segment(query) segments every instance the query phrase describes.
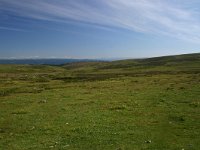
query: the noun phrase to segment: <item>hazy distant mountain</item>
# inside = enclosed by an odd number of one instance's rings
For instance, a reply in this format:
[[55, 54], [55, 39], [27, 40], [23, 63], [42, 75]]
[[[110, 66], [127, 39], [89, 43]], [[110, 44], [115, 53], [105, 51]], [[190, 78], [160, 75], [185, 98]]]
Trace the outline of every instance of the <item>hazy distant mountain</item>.
[[32, 64], [36, 65], [41, 64], [56, 65], [59, 65], [67, 63], [78, 62], [93, 61], [99, 61], [97, 60], [81, 59], [0, 59], [0, 64]]

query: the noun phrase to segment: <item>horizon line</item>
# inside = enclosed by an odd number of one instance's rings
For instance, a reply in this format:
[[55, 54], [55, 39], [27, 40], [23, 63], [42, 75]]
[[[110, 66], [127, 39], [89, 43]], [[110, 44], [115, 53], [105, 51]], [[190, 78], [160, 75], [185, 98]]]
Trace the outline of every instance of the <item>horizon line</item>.
[[90, 58], [84, 57], [86, 58], [70, 57], [3, 57], [1, 58], [0, 56], [0, 60], [26, 60], [24, 59], [29, 60], [33, 59], [31, 60], [47, 59], [65, 59], [80, 60], [113, 60], [111, 59], [115, 60], [114, 59], [118, 60], [122, 59], [120, 60], [127, 59], [138, 59], [153, 58], [159, 57], [172, 56], [186, 55], [189, 54], [187, 55], [192, 54], [199, 54], [200, 52], [196, 52], [198, 53], [187, 53], [173, 54], [165, 55], [161, 55], [146, 57], [104, 57]]

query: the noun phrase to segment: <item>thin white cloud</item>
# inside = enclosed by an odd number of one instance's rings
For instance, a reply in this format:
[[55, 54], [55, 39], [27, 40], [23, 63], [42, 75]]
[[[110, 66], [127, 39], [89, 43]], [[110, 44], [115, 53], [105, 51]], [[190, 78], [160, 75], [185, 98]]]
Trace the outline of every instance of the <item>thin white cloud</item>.
[[83, 0], [59, 0], [61, 1], [47, 0], [0, 0], [0, 11], [4, 11], [14, 13], [15, 15], [37, 19], [42, 20], [46, 20], [60, 22], [67, 22], [71, 20], [102, 26], [123, 28], [137, 32], [148, 33], [146, 34], [164, 35], [169, 36], [188, 41], [193, 42], [200, 43], [200, 25], [199, 10], [197, 6], [198, 2], [197, 0], [190, 0], [190, 2], [187, 0], [120, 0], [104, 0], [98, 1], [88, 0], [88, 4]]
[[23, 31], [21, 32], [27, 32], [25, 30], [16, 28], [13, 28], [0, 26], [0, 30], [4, 30], [17, 31], [21, 31], [19, 32]]

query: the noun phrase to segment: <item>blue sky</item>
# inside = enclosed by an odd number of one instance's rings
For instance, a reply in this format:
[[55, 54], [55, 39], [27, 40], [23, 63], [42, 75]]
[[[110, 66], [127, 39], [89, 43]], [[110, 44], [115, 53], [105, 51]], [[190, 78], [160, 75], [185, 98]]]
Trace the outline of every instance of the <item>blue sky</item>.
[[151, 57], [156, 56], [200, 52], [200, 0], [0, 0], [0, 58], [123, 58]]

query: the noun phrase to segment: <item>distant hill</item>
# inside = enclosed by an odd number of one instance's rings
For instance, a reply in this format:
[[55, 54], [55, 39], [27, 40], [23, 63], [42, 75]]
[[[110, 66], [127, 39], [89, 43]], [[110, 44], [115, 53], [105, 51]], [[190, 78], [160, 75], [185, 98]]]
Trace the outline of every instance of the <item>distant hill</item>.
[[87, 61], [83, 62], [77, 62], [65, 64], [64, 66], [69, 69], [93, 68], [94, 69], [122, 69], [139, 68], [150, 67], [169, 66], [167, 67], [174, 66], [186, 66], [184, 65], [199, 66], [200, 68], [200, 53], [197, 53], [193, 54], [188, 54], [169, 56], [155, 57], [151, 58], [135, 59], [120, 60], [108, 62], [91, 62]]
[[0, 64], [23, 64], [38, 65], [59, 65], [68, 63], [77, 62], [93, 61], [97, 61], [97, 60], [81, 59], [0, 59]]
[[40, 65], [61, 65], [69, 69], [86, 68], [107, 69], [127, 68], [145, 66], [153, 67], [154, 66], [173, 66], [179, 65], [185, 63], [189, 64], [192, 63], [200, 63], [200, 53], [196, 53], [194, 54], [188, 54], [169, 56], [155, 57], [151, 58], [133, 59], [129, 59], [110, 61], [112, 60], [104, 61], [106, 60], [84, 59], [0, 59], [0, 64], [21, 64]]

